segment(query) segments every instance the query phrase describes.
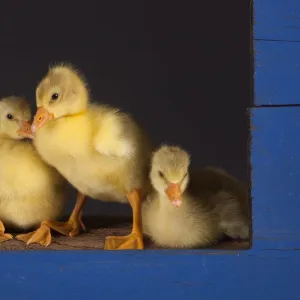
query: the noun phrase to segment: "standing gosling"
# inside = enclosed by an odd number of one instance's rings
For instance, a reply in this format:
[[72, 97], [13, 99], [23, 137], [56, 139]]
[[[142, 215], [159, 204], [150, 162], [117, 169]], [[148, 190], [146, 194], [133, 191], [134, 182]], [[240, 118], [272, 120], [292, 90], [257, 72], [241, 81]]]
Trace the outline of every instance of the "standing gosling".
[[31, 129], [35, 133], [34, 144], [38, 152], [44, 160], [59, 171], [78, 191], [78, 197], [72, 213], [68, 221], [63, 223], [50, 221], [43, 223], [63, 234], [73, 236], [77, 235], [82, 227], [81, 215], [87, 196], [97, 200], [120, 202], [130, 204], [133, 212], [133, 224], [131, 234], [124, 236], [107, 236], [104, 248], [108, 250], [127, 249], [144, 249], [141, 214], [142, 199], [147, 193], [150, 183], [148, 179], [149, 165], [152, 149], [151, 144], [138, 124], [127, 114], [107, 105], [91, 103], [86, 83], [81, 75], [69, 65], [61, 65], [51, 68], [36, 89], [36, 103], [38, 108]]

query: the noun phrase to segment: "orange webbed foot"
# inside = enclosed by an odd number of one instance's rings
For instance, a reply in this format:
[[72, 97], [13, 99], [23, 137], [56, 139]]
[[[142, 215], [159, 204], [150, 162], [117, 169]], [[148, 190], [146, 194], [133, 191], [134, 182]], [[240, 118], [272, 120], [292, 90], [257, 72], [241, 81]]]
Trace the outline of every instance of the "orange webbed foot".
[[41, 245], [42, 246], [47, 247], [51, 242], [51, 230], [47, 225], [43, 224], [42, 224], [38, 230], [25, 234], [20, 234], [16, 236], [16, 239], [24, 242], [28, 245], [32, 243], [37, 243]]
[[67, 222], [51, 221], [45, 221], [42, 223], [47, 225], [54, 230], [64, 235], [68, 236], [73, 237], [79, 234], [81, 229], [86, 232], [86, 228], [82, 221], [81, 216], [78, 218], [70, 217], [70, 218]]
[[2, 222], [0, 220], [0, 243], [3, 242], [13, 239], [13, 236], [11, 234], [7, 233], [5, 233], [5, 228]]
[[130, 235], [124, 236], [110, 236], [106, 237], [105, 245], [104, 246], [104, 250], [129, 250], [140, 249], [144, 249], [143, 237], [135, 233], [131, 233]]

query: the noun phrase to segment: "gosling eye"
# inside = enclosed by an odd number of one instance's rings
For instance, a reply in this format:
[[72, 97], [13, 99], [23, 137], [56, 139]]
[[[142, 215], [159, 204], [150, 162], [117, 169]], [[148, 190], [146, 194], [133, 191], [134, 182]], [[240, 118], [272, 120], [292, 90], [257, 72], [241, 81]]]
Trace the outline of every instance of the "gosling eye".
[[54, 101], [58, 99], [59, 98], [59, 94], [57, 93], [53, 93], [51, 97], [51, 100]]
[[13, 115], [11, 114], [7, 114], [7, 117], [6, 115], [7, 119], [12, 120], [13, 119]]
[[164, 178], [164, 176], [162, 172], [160, 170], [158, 173], [161, 178]]
[[184, 177], [182, 178], [185, 179], [187, 177], [188, 173], [185, 173]]

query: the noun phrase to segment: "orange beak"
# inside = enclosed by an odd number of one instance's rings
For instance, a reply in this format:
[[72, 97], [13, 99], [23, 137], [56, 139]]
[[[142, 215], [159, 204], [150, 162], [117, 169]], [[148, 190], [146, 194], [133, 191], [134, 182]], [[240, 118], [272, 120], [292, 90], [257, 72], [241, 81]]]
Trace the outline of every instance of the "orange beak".
[[54, 115], [50, 113], [43, 107], [39, 107], [37, 110], [36, 114], [35, 114], [33, 122], [31, 126], [31, 131], [34, 133], [40, 128], [42, 127], [51, 120], [54, 119]]
[[33, 139], [34, 137], [31, 130], [31, 125], [29, 121], [25, 121], [23, 120], [21, 121], [20, 122], [20, 129], [17, 131], [18, 135], [22, 137], [27, 138]]
[[165, 191], [166, 194], [171, 202], [173, 206], [177, 207], [181, 206], [182, 202], [181, 197], [182, 195], [180, 185], [178, 184], [169, 183], [167, 188]]

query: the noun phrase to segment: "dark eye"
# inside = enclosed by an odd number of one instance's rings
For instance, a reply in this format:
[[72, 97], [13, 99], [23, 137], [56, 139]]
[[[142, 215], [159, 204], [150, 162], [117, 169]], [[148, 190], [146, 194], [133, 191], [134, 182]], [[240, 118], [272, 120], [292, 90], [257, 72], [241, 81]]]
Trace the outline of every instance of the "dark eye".
[[9, 120], [13, 119], [13, 116], [11, 114], [7, 114], [6, 118], [7, 116], [7, 119], [11, 119]]
[[189, 173], [185, 173], [184, 177], [182, 178], [185, 178], [188, 174]]
[[51, 99], [52, 100], [54, 101], [58, 99], [59, 95], [57, 93], [53, 93], [55, 94], [52, 94]]
[[161, 178], [164, 178], [164, 176], [162, 172], [160, 170], [158, 173]]

